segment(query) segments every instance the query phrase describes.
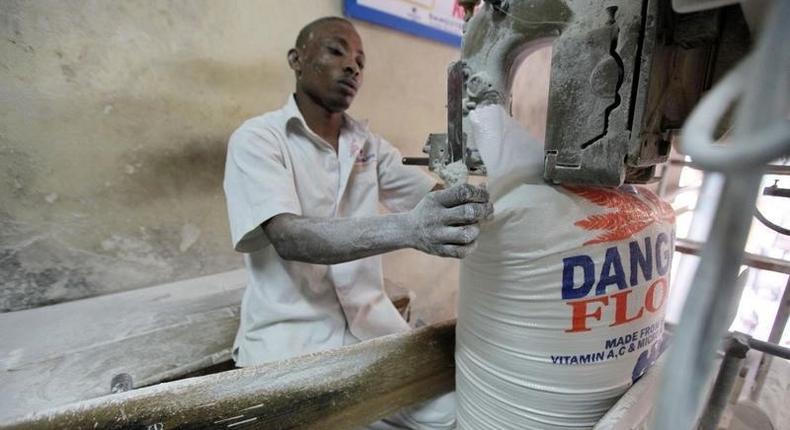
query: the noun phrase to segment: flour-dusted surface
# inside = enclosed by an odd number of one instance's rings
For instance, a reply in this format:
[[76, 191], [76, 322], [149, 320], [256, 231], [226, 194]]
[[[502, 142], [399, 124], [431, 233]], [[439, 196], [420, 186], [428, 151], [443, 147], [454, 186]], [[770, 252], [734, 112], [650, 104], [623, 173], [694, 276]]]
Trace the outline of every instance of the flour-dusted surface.
[[238, 326], [240, 301], [246, 282], [245, 271], [234, 271], [179, 282], [23, 311], [0, 314], [0, 388], [0, 425], [12, 417], [77, 401], [110, 394], [110, 381], [117, 373], [130, 373], [136, 387], [158, 382], [230, 359], [230, 349]]
[[8, 423], [0, 422], [0, 429], [8, 430], [95, 429], [274, 429], [304, 429], [341, 430], [360, 427], [405, 407], [450, 391], [453, 385], [453, 322], [449, 321], [408, 332], [386, 336], [349, 346], [281, 361], [162, 384], [39, 412]]
[[664, 312], [674, 236], [674, 212], [649, 191], [635, 188], [614, 189], [547, 186], [541, 181], [542, 149], [496, 105], [474, 112], [471, 133], [489, 170], [489, 185], [495, 205], [494, 219], [482, 225], [477, 250], [461, 262], [456, 354], [459, 429], [590, 429], [660, 354]]
[[445, 183], [448, 188], [459, 184], [466, 183], [469, 175], [468, 170], [465, 164], [461, 159], [457, 161], [453, 162], [446, 165], [437, 170], [438, 175]]

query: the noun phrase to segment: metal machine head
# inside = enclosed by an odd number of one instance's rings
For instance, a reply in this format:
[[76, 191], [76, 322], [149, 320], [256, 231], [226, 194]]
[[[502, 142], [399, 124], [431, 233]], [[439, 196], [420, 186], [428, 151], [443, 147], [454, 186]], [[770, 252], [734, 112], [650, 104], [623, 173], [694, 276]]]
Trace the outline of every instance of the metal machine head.
[[[485, 0], [466, 24], [460, 60], [450, 66], [448, 76], [448, 134], [432, 135], [426, 147], [431, 169], [437, 171], [447, 164], [463, 160], [471, 174], [485, 174], [485, 167], [477, 152], [475, 143], [464, 134], [470, 111], [487, 104], [500, 104], [509, 110], [511, 99], [520, 95], [511, 93], [512, 77], [526, 54], [538, 44], [552, 43], [553, 48], [545, 144], [544, 177], [548, 182], [616, 186], [626, 183], [646, 183], [654, 177], [656, 165], [666, 161], [670, 151], [670, 132], [680, 127], [685, 117], [719, 69], [726, 69], [746, 52], [749, 38], [746, 26], [728, 28], [728, 32], [743, 32], [745, 37], [722, 38], [721, 29], [729, 15], [719, 10], [688, 15], [673, 14], [668, 0], [616, 0], [594, 1], [546, 0]], [[468, 0], [461, 2], [470, 13], [480, 0]], [[727, 42], [730, 59], [717, 54]]]

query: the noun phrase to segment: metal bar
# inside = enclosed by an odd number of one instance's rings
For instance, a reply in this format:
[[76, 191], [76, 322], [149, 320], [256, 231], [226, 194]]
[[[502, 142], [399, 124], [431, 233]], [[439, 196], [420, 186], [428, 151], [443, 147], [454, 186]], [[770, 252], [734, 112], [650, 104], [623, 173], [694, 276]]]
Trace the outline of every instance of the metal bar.
[[[790, 165], [768, 164], [764, 166], [764, 173], [772, 175], [790, 175]], [[701, 167], [693, 162], [689, 161], [675, 159], [671, 159], [668, 163], [672, 165], [688, 167], [699, 170], [703, 170]]]
[[763, 195], [790, 198], [790, 189], [777, 187], [779, 186], [775, 184], [764, 188], [762, 193]]
[[790, 175], [790, 165], [782, 165], [768, 164], [765, 168], [765, 173], [773, 175]]
[[763, 341], [755, 339], [749, 339], [749, 346], [750, 348], [770, 355], [788, 360], [790, 360], [790, 348], [786, 348], [774, 343], [770, 342]]
[[782, 358], [790, 361], [790, 349], [782, 347], [771, 341], [766, 342], [754, 339], [750, 339], [749, 345], [753, 349], [764, 353], [760, 361], [751, 394], [751, 399], [758, 399], [760, 396], [765, 383], [765, 379], [772, 364], [773, 358]]
[[107, 396], [29, 415], [13, 422], [0, 424], [0, 430], [83, 429], [124, 429], [291, 428], [349, 429], [366, 425], [406, 407], [450, 391], [454, 388], [454, 320], [405, 333], [387, 336], [350, 346], [273, 363], [178, 381]]
[[[782, 273], [790, 274], [790, 262], [784, 260], [748, 253], [744, 253], [743, 259], [741, 263], [750, 267]], [[685, 254], [700, 255], [704, 244], [697, 242], [684, 239], [676, 239], [675, 250]]]
[[[783, 347], [774, 342], [755, 339], [745, 334], [738, 332], [730, 332], [721, 346], [721, 349], [726, 351], [728, 339], [734, 336], [746, 337], [749, 348], [774, 356], [786, 359], [790, 359], [790, 348]], [[678, 330], [678, 325], [666, 321], [664, 324], [665, 331], [664, 331], [666, 339], [671, 342], [672, 338]]]
[[747, 337], [736, 333], [729, 335], [725, 342], [725, 354], [710, 396], [699, 426], [699, 430], [717, 430], [718, 424], [730, 398], [734, 386], [749, 348]]
[[753, 206], [762, 174], [746, 172], [726, 176], [713, 227], [705, 247], [701, 252], [701, 261], [693, 282], [694, 288], [684, 306], [683, 315], [668, 357], [667, 368], [673, 370], [664, 374], [663, 392], [659, 402], [659, 414], [656, 428], [662, 430], [689, 430], [694, 423], [704, 394], [704, 387], [713, 369], [713, 357], [728, 324], [727, 318], [732, 301], [739, 296], [735, 282], [751, 220], [751, 211], [743, 211], [743, 205]]
[[448, 126], [447, 135], [447, 139], [449, 154], [449, 163], [465, 159], [465, 150], [464, 135], [462, 127], [463, 109], [463, 85], [464, 81], [463, 70], [463, 65], [462, 61], [452, 62], [448, 69], [447, 92], [447, 121]]
[[768, 338], [768, 341], [772, 343], [779, 344], [781, 341], [788, 319], [790, 316], [790, 276], [789, 276], [781, 299], [780, 300], [779, 304], [772, 328]]
[[403, 157], [402, 160], [402, 164], [407, 165], [429, 166], [429, 157]]

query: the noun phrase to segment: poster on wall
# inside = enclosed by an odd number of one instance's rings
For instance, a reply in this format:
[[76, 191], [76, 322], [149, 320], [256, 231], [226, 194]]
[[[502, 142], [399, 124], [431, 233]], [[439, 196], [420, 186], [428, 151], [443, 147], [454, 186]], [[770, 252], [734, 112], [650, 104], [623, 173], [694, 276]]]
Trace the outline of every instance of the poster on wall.
[[418, 36], [440, 41], [455, 46], [460, 46], [462, 33], [464, 12], [457, 0], [344, 0], [344, 11], [346, 16], [378, 24]]

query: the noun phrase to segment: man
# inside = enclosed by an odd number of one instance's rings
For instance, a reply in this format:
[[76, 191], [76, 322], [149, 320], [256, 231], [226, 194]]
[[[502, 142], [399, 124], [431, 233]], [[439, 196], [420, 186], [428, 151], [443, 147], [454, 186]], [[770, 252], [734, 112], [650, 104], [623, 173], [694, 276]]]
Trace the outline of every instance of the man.
[[[350, 344], [410, 329], [385, 294], [379, 254], [408, 247], [436, 255], [461, 258], [471, 251], [479, 231], [476, 223], [493, 212], [486, 190], [468, 185], [433, 191], [437, 183], [417, 168], [402, 166], [400, 152], [345, 113], [361, 85], [365, 60], [361, 39], [349, 21], [332, 16], [312, 22], [299, 32], [295, 47], [288, 52], [288, 62], [296, 77], [296, 91], [283, 108], [246, 121], [230, 138], [224, 183], [234, 248], [242, 253], [249, 273], [249, 284], [242, 301], [241, 320], [232, 355], [238, 366], [249, 366]], [[379, 202], [395, 213], [379, 215]], [[420, 425], [409, 423], [407, 427], [426, 428]]]

